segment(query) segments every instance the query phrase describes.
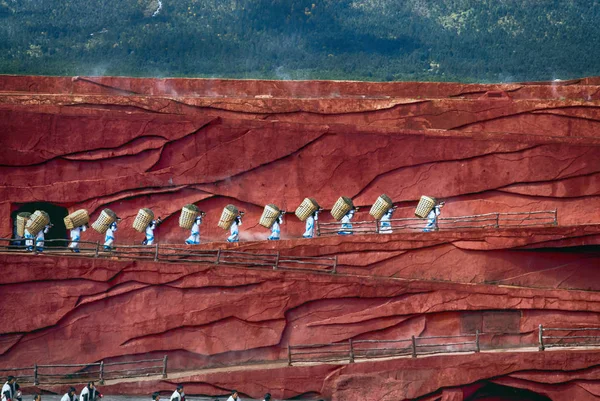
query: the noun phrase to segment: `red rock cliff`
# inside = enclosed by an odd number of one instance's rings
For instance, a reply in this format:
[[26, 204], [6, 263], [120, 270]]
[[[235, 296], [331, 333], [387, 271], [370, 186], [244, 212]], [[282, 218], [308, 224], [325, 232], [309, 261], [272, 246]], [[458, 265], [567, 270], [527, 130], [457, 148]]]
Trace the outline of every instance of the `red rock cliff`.
[[[239, 244], [207, 243], [199, 249], [278, 250], [283, 255], [338, 256], [338, 275], [229, 268], [223, 266], [0, 255], [3, 268], [1, 307], [3, 317], [0, 363], [9, 366], [43, 363], [83, 362], [169, 354], [171, 368], [179, 370], [285, 359], [288, 344], [472, 333], [474, 328], [494, 334], [492, 340], [510, 346], [534, 343], [538, 324], [599, 326], [597, 266], [600, 237], [600, 84], [592, 79], [552, 84], [475, 85], [420, 83], [294, 82], [174, 79], [1, 77], [0, 89], [0, 236], [11, 236], [11, 213], [28, 203], [45, 202], [72, 210], [86, 207], [94, 218], [107, 206], [123, 217], [116, 243], [133, 244], [142, 238], [130, 227], [139, 207], [148, 207], [167, 220], [155, 233], [160, 243], [182, 243], [188, 233], [177, 226], [180, 206], [193, 202], [208, 213], [202, 228], [202, 240], [223, 241], [227, 234], [216, 226], [222, 207], [231, 202], [247, 211]], [[600, 352], [564, 352], [526, 354], [450, 356], [356, 364], [264, 369], [187, 376], [188, 393], [221, 394], [232, 386], [255, 398], [270, 387], [275, 397], [312, 396], [342, 400], [463, 399], [492, 384], [528, 389], [556, 400], [596, 400]], [[291, 211], [308, 195], [329, 209], [340, 195], [351, 196], [357, 205], [368, 206], [383, 192], [401, 204], [395, 217], [410, 217], [421, 193], [447, 199], [444, 216], [513, 211], [558, 210], [558, 227], [508, 229], [301, 239], [303, 225], [292, 217], [285, 221], [281, 243], [263, 243], [269, 232], [257, 224], [263, 205], [271, 202]], [[112, 391], [147, 392], [154, 386], [167, 390], [172, 384], [166, 381], [122, 386]], [[103, 236], [90, 230], [83, 239], [97, 241]], [[370, 220], [364, 207], [357, 219]]]

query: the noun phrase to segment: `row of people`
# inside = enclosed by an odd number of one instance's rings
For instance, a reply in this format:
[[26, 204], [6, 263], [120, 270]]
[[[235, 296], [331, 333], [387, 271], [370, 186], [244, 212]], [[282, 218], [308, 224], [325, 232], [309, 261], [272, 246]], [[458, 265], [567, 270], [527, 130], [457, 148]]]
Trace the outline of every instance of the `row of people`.
[[[176, 388], [176, 389], [170, 397], [169, 401], [185, 401], [185, 397], [184, 386], [180, 383]], [[241, 401], [237, 390], [231, 390], [230, 396], [228, 397], [227, 401]], [[161, 399], [159, 391], [152, 394], [152, 401], [160, 401]], [[266, 393], [262, 401], [270, 401], [272, 397], [270, 393]]]
[[[93, 381], [91, 381], [83, 388], [78, 399], [75, 387], [70, 387], [68, 391], [62, 396], [61, 401], [95, 401], [99, 398], [103, 398], [103, 395], [99, 393]], [[19, 385], [16, 381], [18, 380], [13, 376], [8, 376], [6, 381], [2, 387], [1, 401], [22, 401], [22, 396]], [[34, 394], [33, 401], [41, 401], [41, 394]]]
[[[422, 232], [434, 231], [437, 227], [437, 220], [445, 203], [442, 201], [435, 205], [427, 217], [427, 223]], [[358, 208], [353, 208], [343, 216], [338, 235], [353, 235], [353, 229], [352, 220]], [[79, 252], [79, 243], [81, 239], [81, 234], [89, 228], [88, 224], [70, 229], [70, 239], [69, 248], [74, 252]], [[311, 214], [305, 221], [305, 231], [302, 238], [314, 238], [316, 231], [316, 226], [321, 208]], [[200, 244], [200, 228], [204, 215], [200, 214], [195, 219], [189, 237], [185, 240], [185, 244], [192, 245]], [[395, 206], [388, 209], [379, 222], [379, 233], [386, 234], [392, 233], [391, 219], [397, 207]], [[142, 241], [142, 245], [153, 245], [155, 238], [154, 231], [163, 221], [160, 217], [149, 223], [145, 230], [145, 237]], [[227, 242], [239, 242], [239, 228], [242, 224], [243, 212], [240, 212], [235, 218], [230, 227], [230, 234], [227, 238]], [[109, 226], [105, 234], [104, 250], [108, 251], [112, 249], [115, 239], [115, 234], [118, 228], [119, 218]], [[279, 240], [285, 212], [281, 212], [271, 227], [271, 235], [266, 239], [271, 240]], [[45, 236], [53, 225], [48, 223], [35, 237], [36, 248], [39, 253], [43, 251]], [[25, 242], [27, 250], [33, 250], [34, 237], [25, 228]]]

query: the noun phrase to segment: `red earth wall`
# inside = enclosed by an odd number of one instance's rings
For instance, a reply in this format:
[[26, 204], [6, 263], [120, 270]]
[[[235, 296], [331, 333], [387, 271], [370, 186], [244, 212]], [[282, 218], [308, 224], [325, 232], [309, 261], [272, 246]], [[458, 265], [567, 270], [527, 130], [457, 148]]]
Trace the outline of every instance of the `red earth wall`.
[[[0, 361], [3, 366], [127, 359], [168, 354], [171, 369], [183, 370], [285, 359], [288, 344], [472, 333], [476, 329], [490, 333], [489, 344], [513, 346], [535, 343], [537, 324], [600, 327], [597, 272], [600, 237], [600, 81], [591, 79], [548, 84], [474, 85], [426, 83], [293, 82], [172, 79], [19, 77], [0, 76], [0, 237], [11, 236], [11, 213], [29, 202], [47, 202], [73, 210], [86, 207], [94, 218], [107, 206], [122, 217], [116, 243], [133, 244], [142, 239], [130, 226], [139, 208], [148, 207], [166, 220], [156, 233], [159, 243], [182, 243], [188, 233], [178, 227], [179, 209], [192, 202], [208, 213], [201, 230], [205, 243], [197, 249], [278, 250], [282, 255], [339, 257], [338, 275], [272, 271], [205, 265], [2, 255]], [[491, 382], [545, 393], [554, 400], [596, 400], [598, 351], [486, 354], [306, 367], [251, 369], [183, 377], [191, 394], [220, 394], [233, 387], [254, 398], [269, 388], [276, 398], [301, 396], [345, 400], [405, 400], [421, 397], [451, 401], [473, 392], [473, 383]], [[291, 211], [308, 195], [329, 209], [340, 195], [353, 197], [356, 206], [369, 206], [383, 192], [400, 205], [394, 217], [410, 217], [421, 194], [447, 199], [444, 216], [557, 209], [559, 227], [551, 227], [300, 239], [304, 226], [294, 217], [286, 218], [280, 243], [265, 243], [268, 231], [257, 224], [263, 206], [269, 202]], [[227, 234], [216, 226], [222, 207], [231, 202], [247, 212], [238, 245], [222, 243]], [[175, 380], [162, 382], [142, 381], [110, 389], [115, 392], [146, 393], [157, 387], [166, 391]], [[83, 240], [100, 241], [103, 236], [90, 230]], [[364, 207], [355, 220], [369, 220]]]

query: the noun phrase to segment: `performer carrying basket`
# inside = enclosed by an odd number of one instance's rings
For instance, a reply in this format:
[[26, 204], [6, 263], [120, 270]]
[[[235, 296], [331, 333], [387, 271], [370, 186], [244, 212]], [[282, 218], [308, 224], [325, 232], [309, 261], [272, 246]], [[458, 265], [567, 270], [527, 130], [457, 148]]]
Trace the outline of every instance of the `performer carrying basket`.
[[338, 200], [332, 209], [331, 213], [334, 218], [339, 221], [341, 220], [341, 228], [338, 232], [339, 235], [353, 235], [351, 220], [358, 209], [354, 206], [352, 201], [350, 198], [341, 196]]

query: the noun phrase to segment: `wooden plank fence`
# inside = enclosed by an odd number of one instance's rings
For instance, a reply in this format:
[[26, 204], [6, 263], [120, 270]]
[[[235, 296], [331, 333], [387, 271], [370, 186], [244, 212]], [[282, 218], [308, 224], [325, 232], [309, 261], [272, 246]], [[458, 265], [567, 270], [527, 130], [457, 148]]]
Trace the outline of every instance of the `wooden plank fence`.
[[111, 380], [115, 379], [143, 377], [151, 375], [160, 375], [164, 378], [167, 378], [167, 368], [168, 356], [164, 355], [162, 359], [152, 359], [112, 362], [107, 362], [103, 361], [83, 364], [50, 364], [40, 365], [36, 364], [30, 367], [16, 368], [6, 368], [0, 369], [0, 376], [12, 375], [18, 378], [20, 383], [30, 383], [34, 385], [47, 384], [59, 384], [82, 383], [90, 381], [96, 381], [103, 385], [105, 380]]
[[[97, 258], [112, 258], [144, 260], [149, 260], [159, 262], [208, 263], [219, 265], [233, 265], [237, 266], [270, 268], [274, 270], [282, 269], [291, 270], [317, 271], [335, 273], [337, 268], [337, 256], [320, 256], [314, 257], [281, 255], [280, 251], [274, 252], [264, 252], [260, 253], [228, 250], [196, 250], [170, 245], [162, 245], [158, 243], [150, 246], [138, 245], [116, 245], [111, 251], [105, 251], [101, 242], [79, 241], [79, 253], [73, 253], [68, 246], [71, 240], [61, 239], [45, 240], [43, 253], [65, 257], [87, 256]], [[0, 238], [0, 252], [25, 252], [24, 240]], [[34, 243], [33, 252], [37, 253], [37, 247]]]
[[[545, 211], [493, 213], [465, 216], [447, 217], [439, 217], [432, 231], [466, 229], [495, 229], [540, 226], [558, 226], [557, 210], [547, 210]], [[357, 234], [380, 234], [379, 226], [380, 222], [375, 220], [351, 222], [352, 228], [341, 229], [341, 222], [324, 222], [317, 220], [317, 235], [321, 236], [336, 235], [341, 231]], [[391, 226], [388, 232], [417, 231], [422, 231], [427, 223], [428, 219], [416, 218], [401, 218], [389, 220]]]

